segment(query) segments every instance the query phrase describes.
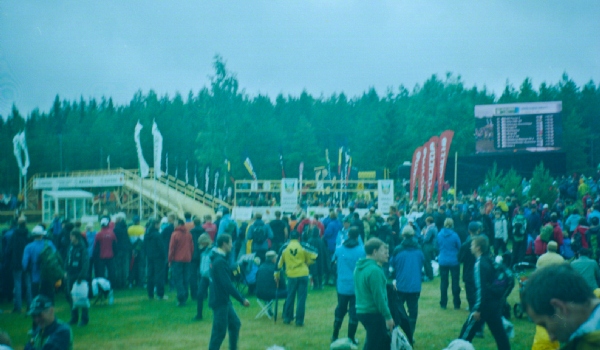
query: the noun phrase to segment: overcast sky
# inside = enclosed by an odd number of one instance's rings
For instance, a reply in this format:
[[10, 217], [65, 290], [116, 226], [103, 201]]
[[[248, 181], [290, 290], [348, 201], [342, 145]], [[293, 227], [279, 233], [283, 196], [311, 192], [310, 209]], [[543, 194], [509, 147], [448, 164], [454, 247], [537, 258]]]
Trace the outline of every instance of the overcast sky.
[[557, 83], [564, 71], [579, 85], [600, 80], [600, 1], [547, 1], [471, 0], [449, 1], [344, 1], [340, 0], [290, 1], [201, 1], [197, 0], [141, 1], [115, 0], [91, 1], [0, 0], [0, 115], [6, 116], [14, 102], [24, 116], [36, 107], [48, 112], [56, 94], [68, 99], [110, 96], [119, 104], [128, 103], [137, 90], [154, 90], [159, 94], [180, 92], [184, 96], [207, 85], [215, 53], [226, 59], [228, 69], [237, 74], [240, 85], [249, 95], [266, 94], [273, 98], [280, 93], [298, 96], [303, 89], [316, 96], [343, 92], [353, 97], [373, 86], [383, 94], [390, 86], [396, 91], [401, 84], [411, 89], [435, 74], [443, 77], [447, 71], [460, 75], [467, 86], [487, 87], [499, 96], [508, 80], [516, 89], [526, 77], [531, 77], [536, 88], [543, 82]]

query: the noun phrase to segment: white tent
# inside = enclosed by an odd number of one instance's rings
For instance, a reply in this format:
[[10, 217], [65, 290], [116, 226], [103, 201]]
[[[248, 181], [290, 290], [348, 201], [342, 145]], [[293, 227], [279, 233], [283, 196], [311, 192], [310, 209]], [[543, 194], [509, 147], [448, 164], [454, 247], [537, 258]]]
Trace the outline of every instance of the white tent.
[[54, 213], [59, 213], [63, 218], [71, 220], [81, 220], [82, 222], [91, 221], [91, 207], [93, 199], [93, 195], [92, 193], [80, 190], [70, 190], [60, 191], [43, 191], [42, 196], [42, 222], [52, 222]]

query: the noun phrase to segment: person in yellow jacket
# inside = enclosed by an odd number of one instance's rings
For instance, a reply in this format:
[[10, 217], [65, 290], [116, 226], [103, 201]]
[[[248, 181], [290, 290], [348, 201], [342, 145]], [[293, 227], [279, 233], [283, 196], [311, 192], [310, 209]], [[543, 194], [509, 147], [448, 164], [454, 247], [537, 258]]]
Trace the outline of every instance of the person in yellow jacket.
[[571, 264], [550, 265], [538, 270], [530, 276], [521, 295], [522, 304], [530, 317], [536, 325], [545, 328], [548, 333], [550, 341], [558, 341], [564, 344], [561, 349], [568, 350], [585, 350], [600, 349], [600, 300], [594, 293], [592, 289], [582, 276], [572, 268]]
[[[312, 247], [299, 243], [299, 233], [295, 230], [290, 233], [290, 241], [281, 248], [280, 259], [278, 265], [278, 269], [282, 269], [285, 265], [285, 270], [288, 281], [288, 295], [284, 305], [283, 316], [283, 320], [284, 324], [290, 324], [294, 317], [294, 303], [297, 293], [298, 299], [296, 309], [296, 314], [295, 321], [297, 326], [304, 326], [305, 306], [308, 288], [309, 272], [308, 266], [312, 264], [318, 256]], [[275, 279], [279, 280], [279, 272], [275, 272]]]

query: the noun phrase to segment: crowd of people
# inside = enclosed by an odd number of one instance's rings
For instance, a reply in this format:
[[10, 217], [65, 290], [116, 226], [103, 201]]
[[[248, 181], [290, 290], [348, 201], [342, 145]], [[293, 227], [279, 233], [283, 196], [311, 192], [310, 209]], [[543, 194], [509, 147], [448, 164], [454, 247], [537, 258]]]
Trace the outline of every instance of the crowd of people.
[[[149, 218], [144, 226], [136, 215], [128, 226], [126, 214], [101, 215], [97, 232], [93, 223], [85, 225], [56, 217], [49, 225], [38, 224], [30, 231], [23, 215], [2, 234], [1, 298], [13, 301], [13, 313], [21, 313], [25, 307], [36, 323], [30, 348], [40, 348], [39, 344], [55, 342], [58, 350], [73, 342], [69, 326], [55, 320], [53, 308], [56, 292], [64, 292], [70, 305], [76, 305], [71, 291], [83, 282], [99, 278], [107, 280], [113, 289], [146, 287], [148, 299], [165, 300], [167, 287], [176, 291], [177, 306], [185, 306], [190, 299], [197, 304], [195, 320], [202, 320], [205, 301], [214, 312], [209, 349], [219, 349], [228, 331], [230, 349], [237, 348], [241, 323], [230, 301], [231, 296], [245, 306], [251, 305], [237, 287], [247, 285], [248, 292], [267, 302], [285, 298], [281, 314], [284, 324], [304, 325], [307, 290], [334, 286], [337, 293], [337, 305], [334, 312], [331, 343], [338, 341], [345, 316], [349, 316], [347, 339], [356, 346], [360, 342], [355, 336], [360, 322], [366, 330], [365, 349], [389, 348], [391, 330], [400, 325], [410, 343], [414, 343], [422, 284], [433, 280], [438, 272], [440, 276], [440, 308], [446, 310], [449, 302], [448, 288], [452, 294], [451, 307], [461, 309], [461, 268], [470, 315], [456, 336], [470, 342], [474, 337], [483, 335], [483, 323], [487, 324], [499, 349], [511, 349], [502, 319], [506, 295], [498, 295], [493, 288], [497, 270], [494, 258], [499, 256], [507, 267], [526, 261], [539, 267], [539, 279], [581, 277], [588, 287], [578, 298], [571, 300], [568, 291], [548, 300], [551, 306], [543, 305], [528, 294], [524, 301], [527, 311], [538, 326], [535, 343], [558, 348], [556, 341], [572, 341], [585, 333], [573, 331], [568, 337], [554, 332], [546, 319], [562, 313], [549, 314], [549, 307], [559, 308], [555, 298], [569, 304], [596, 305], [597, 301], [589, 292], [600, 285], [598, 261], [600, 250], [600, 201], [597, 194], [588, 191], [575, 200], [558, 199], [552, 203], [543, 203], [534, 197], [520, 203], [515, 195], [484, 198], [473, 196], [429, 206], [400, 201], [383, 214], [373, 204], [361, 218], [355, 207], [330, 209], [329, 215], [308, 217], [303, 211], [287, 216], [277, 211], [273, 220], [266, 220], [257, 212], [249, 222], [236, 222], [227, 208], [221, 208], [214, 221], [212, 216], [194, 217], [188, 212], [181, 218], [172, 212], [163, 218]], [[86, 326], [90, 321], [89, 307], [77, 305], [72, 310], [70, 325]], [[593, 308], [585, 329], [600, 334], [597, 308]], [[565, 260], [572, 261], [571, 266], [560, 270], [563, 275], [555, 276], [541, 271], [563, 265]], [[271, 306], [267, 314], [277, 317]]]

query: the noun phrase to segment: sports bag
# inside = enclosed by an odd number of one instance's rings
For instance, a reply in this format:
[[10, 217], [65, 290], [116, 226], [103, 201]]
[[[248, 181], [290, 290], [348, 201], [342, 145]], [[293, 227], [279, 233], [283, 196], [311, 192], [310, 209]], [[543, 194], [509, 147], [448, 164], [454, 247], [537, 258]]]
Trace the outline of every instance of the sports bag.
[[49, 281], [53, 283], [60, 280], [64, 277], [65, 272], [63, 268], [63, 263], [62, 259], [57, 251], [53, 247], [49, 245], [47, 241], [44, 241], [44, 246], [39, 256], [39, 264], [41, 272], [41, 279]]

